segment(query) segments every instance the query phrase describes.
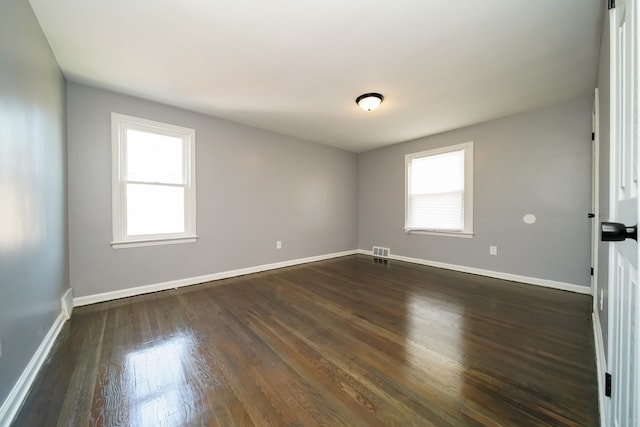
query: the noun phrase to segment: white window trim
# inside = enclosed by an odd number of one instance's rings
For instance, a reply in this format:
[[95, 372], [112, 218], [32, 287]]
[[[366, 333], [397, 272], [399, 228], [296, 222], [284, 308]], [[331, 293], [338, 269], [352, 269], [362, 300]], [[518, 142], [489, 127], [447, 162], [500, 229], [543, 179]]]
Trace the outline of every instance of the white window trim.
[[[474, 143], [471, 141], [466, 143], [432, 149], [405, 155], [405, 217], [404, 222], [405, 226], [404, 233], [432, 235], [451, 237], [472, 238], [474, 234], [473, 229], [473, 161], [474, 158], [473, 151]], [[458, 232], [449, 230], [443, 231], [427, 229], [407, 228], [409, 193], [409, 166], [412, 160], [416, 158], [441, 154], [461, 150], [465, 150], [465, 188], [464, 211], [464, 229]]]
[[[111, 245], [114, 249], [173, 244], [189, 243], [197, 241], [196, 228], [195, 145], [195, 130], [187, 128], [116, 113], [111, 113], [112, 133], [112, 216], [113, 238]], [[183, 167], [185, 172], [185, 232], [128, 237], [125, 233], [126, 227], [126, 197], [124, 175], [126, 168], [125, 133], [129, 129], [152, 132], [181, 138], [184, 143]]]

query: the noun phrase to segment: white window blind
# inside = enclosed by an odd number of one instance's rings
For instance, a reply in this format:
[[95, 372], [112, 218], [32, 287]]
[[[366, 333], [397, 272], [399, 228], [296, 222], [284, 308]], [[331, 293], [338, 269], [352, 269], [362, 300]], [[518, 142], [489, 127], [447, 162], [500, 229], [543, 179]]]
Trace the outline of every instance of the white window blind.
[[437, 232], [470, 233], [471, 218], [466, 218], [472, 211], [467, 204], [471, 203], [470, 190], [470, 161], [471, 150], [469, 145], [464, 144], [458, 146], [412, 154], [407, 156], [407, 182], [405, 231], [433, 231]]

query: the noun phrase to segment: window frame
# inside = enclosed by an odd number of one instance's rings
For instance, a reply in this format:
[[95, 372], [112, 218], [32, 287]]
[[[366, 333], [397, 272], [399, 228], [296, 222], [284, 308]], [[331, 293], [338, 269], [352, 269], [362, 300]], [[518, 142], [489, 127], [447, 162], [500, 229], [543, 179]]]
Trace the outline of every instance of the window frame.
[[[111, 117], [112, 171], [112, 225], [113, 239], [110, 245], [115, 249], [148, 246], [189, 243], [196, 242], [198, 237], [196, 233], [195, 129], [188, 128], [126, 115], [112, 112]], [[126, 235], [127, 217], [126, 186], [129, 182], [149, 184], [163, 186], [179, 186], [184, 187], [185, 231], [181, 233], [168, 233], [137, 235]], [[174, 184], [158, 182], [130, 181], [126, 179], [127, 168], [126, 137], [128, 129], [178, 138], [182, 139], [184, 184]]]
[[[453, 237], [472, 238], [474, 234], [473, 227], [473, 159], [474, 144], [472, 140], [470, 142], [421, 151], [413, 153], [405, 154], [405, 206], [404, 233], [410, 233], [442, 236]], [[409, 175], [411, 162], [415, 159], [448, 153], [461, 150], [464, 151], [464, 210], [463, 214], [464, 222], [464, 227], [462, 231], [441, 230], [433, 229], [411, 228], [407, 226], [409, 215]]]

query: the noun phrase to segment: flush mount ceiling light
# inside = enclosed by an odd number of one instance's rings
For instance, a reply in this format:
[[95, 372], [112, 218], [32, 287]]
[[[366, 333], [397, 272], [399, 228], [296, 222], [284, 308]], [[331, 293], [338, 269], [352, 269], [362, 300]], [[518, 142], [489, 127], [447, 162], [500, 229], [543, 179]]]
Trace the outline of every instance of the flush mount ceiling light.
[[367, 93], [362, 95], [361, 95], [356, 98], [356, 102], [360, 108], [366, 111], [372, 111], [376, 109], [384, 99], [382, 94], [376, 93]]

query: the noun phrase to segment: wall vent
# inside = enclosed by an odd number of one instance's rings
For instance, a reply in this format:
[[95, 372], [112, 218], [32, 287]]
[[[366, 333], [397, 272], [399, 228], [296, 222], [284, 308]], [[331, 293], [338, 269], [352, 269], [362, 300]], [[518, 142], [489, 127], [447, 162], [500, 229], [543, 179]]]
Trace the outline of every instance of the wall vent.
[[63, 314], [67, 320], [71, 318], [71, 316], [73, 309], [73, 295], [72, 290], [73, 289], [69, 288], [62, 297], [61, 300], [62, 312]]
[[388, 248], [373, 246], [373, 250], [372, 251], [373, 257], [378, 258], [388, 258], [390, 253], [390, 249]]

